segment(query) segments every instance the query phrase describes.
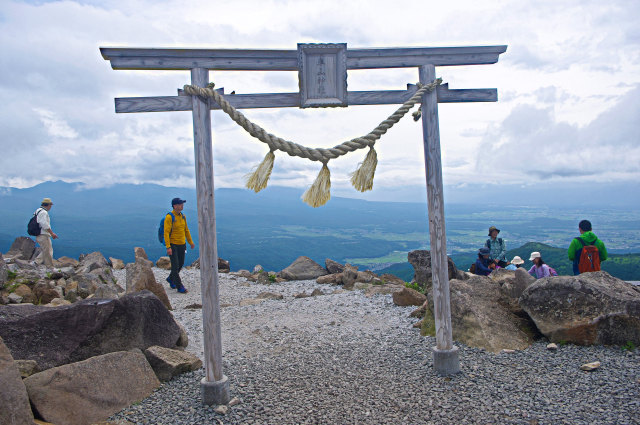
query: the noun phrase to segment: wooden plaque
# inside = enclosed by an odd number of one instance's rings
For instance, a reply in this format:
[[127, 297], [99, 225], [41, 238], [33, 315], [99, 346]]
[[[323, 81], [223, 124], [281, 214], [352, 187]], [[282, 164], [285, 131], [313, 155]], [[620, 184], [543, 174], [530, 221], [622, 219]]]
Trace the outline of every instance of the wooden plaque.
[[302, 108], [313, 107], [320, 107], [347, 106], [347, 72], [346, 53], [347, 47], [346, 43], [324, 44], [306, 44], [298, 43], [298, 61], [300, 94], [301, 98], [300, 104]]

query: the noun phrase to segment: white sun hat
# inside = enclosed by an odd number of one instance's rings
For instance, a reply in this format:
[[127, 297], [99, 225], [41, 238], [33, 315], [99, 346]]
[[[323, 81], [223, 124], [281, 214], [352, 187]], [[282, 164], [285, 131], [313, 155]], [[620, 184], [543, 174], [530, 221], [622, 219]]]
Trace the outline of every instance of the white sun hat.
[[523, 264], [524, 262], [521, 257], [515, 255], [511, 262], [512, 264], [516, 265]]
[[533, 261], [535, 257], [536, 258], [541, 258], [541, 256], [540, 252], [532, 252], [530, 256], [530, 257], [529, 261]]

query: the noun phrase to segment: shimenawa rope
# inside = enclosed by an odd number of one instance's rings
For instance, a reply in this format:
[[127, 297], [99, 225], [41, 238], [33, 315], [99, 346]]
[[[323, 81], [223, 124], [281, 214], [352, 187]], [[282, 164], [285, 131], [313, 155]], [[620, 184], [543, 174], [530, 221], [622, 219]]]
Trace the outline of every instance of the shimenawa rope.
[[[267, 132], [263, 128], [247, 119], [242, 113], [229, 104], [225, 97], [213, 89], [213, 82], [204, 88], [191, 85], [184, 85], [185, 94], [212, 98], [231, 118], [251, 135], [269, 146], [270, 150], [254, 171], [246, 176], [246, 186], [256, 192], [265, 188], [272, 171], [275, 158], [274, 151], [281, 150], [291, 156], [296, 156], [322, 162], [323, 166], [318, 176], [312, 185], [303, 195], [302, 200], [314, 208], [323, 205], [330, 199], [330, 172], [327, 165], [328, 161], [368, 146], [370, 149], [365, 159], [351, 176], [352, 185], [358, 190], [363, 192], [372, 189], [374, 176], [377, 163], [377, 156], [374, 146], [375, 142], [395, 124], [417, 103], [425, 92], [432, 92], [443, 80], [439, 78], [426, 85], [417, 84], [418, 89], [412, 97], [367, 135], [349, 140], [328, 149], [307, 147], [283, 139]], [[419, 119], [415, 116], [419, 113], [414, 113], [414, 119]]]

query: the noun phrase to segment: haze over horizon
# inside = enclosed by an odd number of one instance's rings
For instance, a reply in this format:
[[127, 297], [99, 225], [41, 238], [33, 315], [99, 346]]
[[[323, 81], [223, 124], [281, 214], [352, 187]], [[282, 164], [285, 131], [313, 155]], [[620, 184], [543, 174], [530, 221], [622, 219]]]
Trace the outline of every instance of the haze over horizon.
[[[345, 42], [351, 47], [509, 45], [496, 65], [437, 68], [437, 73], [453, 88], [497, 87], [498, 103], [441, 104], [439, 108], [444, 180], [450, 200], [517, 199], [550, 199], [561, 203], [594, 185], [592, 198], [618, 200], [621, 206], [637, 197], [640, 174], [640, 54], [640, 9], [633, 2], [547, 1], [528, 3], [513, 1], [474, 2], [456, 1], [432, 7], [422, 2], [405, 2], [402, 7], [389, 8], [387, 2], [343, 2], [243, 1], [225, 3], [136, 0], [30, 1], [9, 0], [0, 4], [0, 35], [3, 102], [0, 107], [1, 186], [23, 188], [47, 181], [79, 182], [89, 187], [105, 187], [119, 183], [152, 183], [175, 187], [194, 187], [193, 137], [190, 112], [115, 115], [113, 97], [171, 95], [189, 80], [187, 72], [113, 71], [99, 54], [98, 47], [118, 46], [137, 47], [295, 49], [298, 42]], [[358, 194], [348, 183], [349, 174], [365, 156], [361, 151], [330, 162], [333, 195], [375, 200], [424, 200], [424, 170], [421, 126], [406, 117], [377, 143], [379, 163], [372, 193]], [[396, 105], [307, 110], [294, 109], [246, 110], [247, 115], [271, 132], [309, 146], [326, 147], [367, 132], [397, 107]], [[243, 178], [266, 154], [264, 145], [255, 141], [220, 111], [213, 115], [215, 187], [243, 187]], [[295, 72], [212, 72], [211, 79], [228, 92], [245, 93], [297, 91], [297, 77]], [[401, 89], [418, 78], [415, 70], [350, 70], [348, 78], [349, 90]], [[278, 153], [270, 185], [296, 187], [302, 191], [317, 177], [318, 164]], [[420, 22], [420, 11], [425, 9], [423, 25], [415, 25], [411, 17]]]

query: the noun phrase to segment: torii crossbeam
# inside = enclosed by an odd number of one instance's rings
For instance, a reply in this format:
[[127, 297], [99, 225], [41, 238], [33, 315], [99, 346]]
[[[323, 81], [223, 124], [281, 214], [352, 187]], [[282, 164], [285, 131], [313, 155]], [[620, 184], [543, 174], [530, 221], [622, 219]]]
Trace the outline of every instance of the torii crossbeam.
[[[299, 71], [301, 91], [297, 93], [282, 93], [226, 95], [227, 99], [236, 109], [395, 104], [404, 103], [418, 88], [412, 85], [401, 91], [346, 91], [346, 78], [348, 69], [401, 68], [418, 68], [420, 84], [428, 84], [435, 80], [435, 66], [495, 64], [508, 46], [359, 49], [347, 49], [344, 44], [299, 44], [297, 50], [178, 49], [100, 48], [102, 55], [115, 70], [191, 70], [191, 85], [205, 87], [209, 82], [209, 70]], [[210, 109], [220, 109], [215, 102], [196, 96], [185, 95], [180, 89], [177, 96], [115, 98], [116, 113], [179, 111], [192, 111], [193, 119], [203, 314], [204, 348], [206, 375], [201, 384], [203, 402], [207, 405], [228, 403], [230, 397], [228, 382], [222, 371], [222, 353], [217, 266], [218, 262], [214, 205], [214, 183]], [[437, 103], [470, 102], [497, 102], [497, 89], [476, 89], [452, 90], [444, 85], [422, 96], [422, 120], [426, 173], [436, 335], [436, 346], [433, 351], [434, 370], [442, 376], [459, 372], [458, 348], [453, 345], [452, 336], [443, 195], [442, 171]]]

